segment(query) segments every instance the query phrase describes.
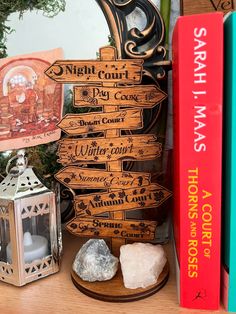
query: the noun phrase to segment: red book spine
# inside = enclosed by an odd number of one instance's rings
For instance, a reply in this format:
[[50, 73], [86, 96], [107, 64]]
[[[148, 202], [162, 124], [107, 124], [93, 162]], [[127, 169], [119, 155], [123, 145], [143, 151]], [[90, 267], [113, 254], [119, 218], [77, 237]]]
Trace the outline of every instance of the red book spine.
[[222, 151], [222, 96], [223, 74], [223, 13], [210, 13], [179, 17], [174, 30], [173, 39], [173, 80], [174, 132], [174, 199], [175, 203], [174, 214], [174, 231], [179, 270], [179, 279], [180, 305], [188, 308], [214, 310], [219, 308], [220, 300], [220, 255], [221, 223], [221, 173]]

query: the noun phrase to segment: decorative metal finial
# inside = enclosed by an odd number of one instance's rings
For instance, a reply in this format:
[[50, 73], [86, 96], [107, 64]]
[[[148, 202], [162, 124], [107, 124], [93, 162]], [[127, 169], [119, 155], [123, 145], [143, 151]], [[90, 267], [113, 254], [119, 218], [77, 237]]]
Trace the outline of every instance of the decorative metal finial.
[[[12, 157], [8, 162], [6, 168], [6, 173], [11, 175], [15, 177], [19, 176], [24, 173], [25, 169], [27, 168], [28, 162], [28, 158], [26, 157], [26, 153], [24, 149], [20, 149], [22, 150], [17, 151], [17, 155]], [[11, 164], [15, 159], [16, 161], [16, 166], [10, 169]]]

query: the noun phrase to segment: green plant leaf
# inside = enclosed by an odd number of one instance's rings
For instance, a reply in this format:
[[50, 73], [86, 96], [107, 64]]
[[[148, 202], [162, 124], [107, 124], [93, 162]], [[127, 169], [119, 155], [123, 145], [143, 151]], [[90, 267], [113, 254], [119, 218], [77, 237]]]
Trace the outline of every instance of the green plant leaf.
[[[170, 18], [171, 4], [171, 0], [161, 0], [160, 7], [160, 12], [162, 17], [164, 21], [165, 27], [165, 46], [168, 52], [169, 36], [169, 32]], [[168, 53], [167, 56], [168, 58]]]

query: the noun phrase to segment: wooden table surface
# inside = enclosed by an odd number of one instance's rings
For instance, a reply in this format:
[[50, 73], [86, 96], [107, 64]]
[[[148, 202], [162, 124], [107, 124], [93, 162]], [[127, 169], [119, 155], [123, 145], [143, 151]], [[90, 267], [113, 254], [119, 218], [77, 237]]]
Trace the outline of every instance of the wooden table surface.
[[[176, 289], [174, 268], [173, 261], [171, 257], [172, 250], [170, 245], [165, 246], [170, 261], [171, 267], [170, 277], [166, 285], [157, 293], [145, 299], [133, 302], [123, 303], [111, 303], [95, 300], [81, 293], [72, 283], [70, 275], [71, 265], [81, 243], [80, 239], [72, 236], [66, 232], [63, 234], [64, 252], [62, 260], [62, 264], [60, 272], [43, 279], [34, 282], [23, 287], [18, 288], [2, 282], [0, 282], [0, 314], [38, 314], [42, 313], [47, 314], [73, 313], [84, 314], [97, 313], [110, 314], [114, 313], [119, 314], [131, 313], [140, 314], [155, 314], [159, 313], [166, 314], [180, 313], [187, 314], [214, 313], [207, 311], [198, 311], [183, 309], [178, 306]], [[215, 313], [225, 313], [223, 310], [214, 312]]]

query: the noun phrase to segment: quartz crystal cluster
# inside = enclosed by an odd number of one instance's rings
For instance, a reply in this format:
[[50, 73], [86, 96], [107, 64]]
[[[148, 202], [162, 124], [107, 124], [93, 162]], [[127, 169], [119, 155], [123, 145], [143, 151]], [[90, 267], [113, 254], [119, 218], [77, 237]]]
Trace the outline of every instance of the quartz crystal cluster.
[[117, 271], [118, 267], [118, 259], [110, 253], [110, 251], [104, 240], [91, 239], [85, 243], [81, 248], [77, 254], [73, 264], [73, 269], [78, 276], [85, 281], [93, 282], [96, 281], [104, 281], [109, 280], [114, 277]]
[[162, 271], [167, 261], [163, 247], [160, 245], [154, 245], [147, 243], [134, 243], [121, 246], [120, 251], [120, 260], [123, 277], [124, 285], [127, 288], [133, 289], [140, 288], [145, 288], [156, 283], [157, 283], [158, 278]]

